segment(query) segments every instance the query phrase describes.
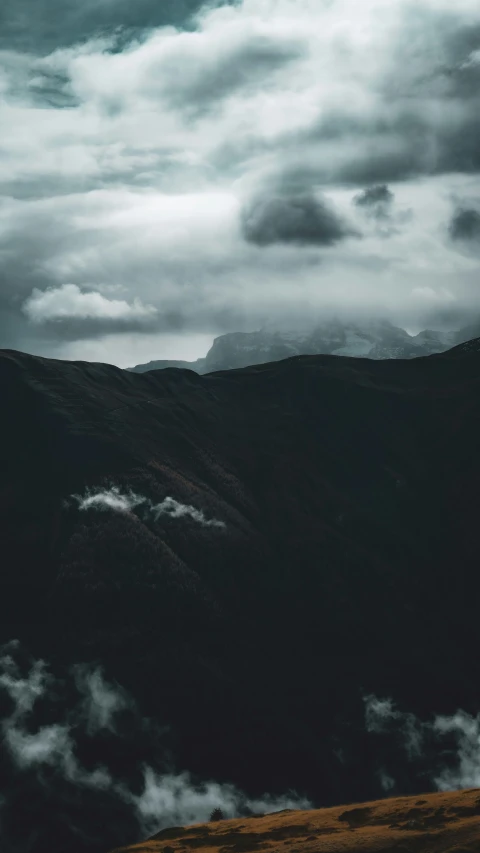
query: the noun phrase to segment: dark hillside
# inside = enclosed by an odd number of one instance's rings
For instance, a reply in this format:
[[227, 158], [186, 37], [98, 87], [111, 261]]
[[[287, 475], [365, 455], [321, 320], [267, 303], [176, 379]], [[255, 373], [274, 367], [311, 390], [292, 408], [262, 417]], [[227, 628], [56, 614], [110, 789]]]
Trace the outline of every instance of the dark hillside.
[[[0, 355], [2, 405], [0, 455], [0, 512], [2, 564], [0, 598], [2, 642], [16, 638], [59, 670], [77, 661], [101, 661], [107, 673], [135, 695], [142, 712], [170, 726], [170, 746], [177, 767], [220, 781], [231, 781], [253, 794], [298, 789], [320, 806], [379, 796], [378, 758], [365, 731], [363, 697], [369, 693], [392, 696], [402, 707], [419, 714], [480, 710], [478, 602], [479, 592], [478, 484], [480, 480], [480, 349], [476, 341], [439, 355], [412, 360], [378, 361], [330, 356], [303, 356], [276, 363], [200, 376], [190, 370], [170, 369], [138, 374], [100, 364], [59, 362], [3, 350]], [[125, 511], [80, 510], [72, 496], [112, 487], [150, 501]], [[426, 788], [406, 763], [397, 768], [403, 794]], [[191, 509], [185, 514], [142, 512], [141, 506], [157, 507], [168, 498]]]

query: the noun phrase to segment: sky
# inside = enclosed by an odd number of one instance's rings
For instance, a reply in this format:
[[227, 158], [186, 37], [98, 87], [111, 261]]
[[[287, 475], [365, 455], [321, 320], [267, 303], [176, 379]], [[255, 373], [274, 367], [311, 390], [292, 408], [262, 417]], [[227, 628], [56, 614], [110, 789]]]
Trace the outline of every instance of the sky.
[[253, 0], [208, 4], [190, 0], [2, 0], [0, 14], [0, 345], [49, 357], [105, 361], [124, 367], [158, 358], [194, 359], [205, 354], [214, 337], [225, 332], [257, 329], [266, 324], [320, 320], [329, 316], [384, 317], [408, 328], [458, 328], [480, 315], [480, 7], [478, 0], [278, 0]]

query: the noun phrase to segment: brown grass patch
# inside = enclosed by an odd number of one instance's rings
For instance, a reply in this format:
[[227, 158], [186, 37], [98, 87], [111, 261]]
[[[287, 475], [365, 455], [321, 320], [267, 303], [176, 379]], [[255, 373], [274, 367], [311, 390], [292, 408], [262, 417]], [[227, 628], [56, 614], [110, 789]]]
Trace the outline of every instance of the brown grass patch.
[[421, 798], [405, 797], [376, 801], [371, 803], [307, 811], [291, 811], [247, 819], [227, 820], [216, 823], [202, 824], [186, 828], [178, 827], [160, 832], [152, 839], [115, 853], [183, 853], [200, 848], [207, 853], [246, 853], [269, 850], [273, 853], [478, 853], [480, 849], [480, 790], [469, 791], [428, 794]]

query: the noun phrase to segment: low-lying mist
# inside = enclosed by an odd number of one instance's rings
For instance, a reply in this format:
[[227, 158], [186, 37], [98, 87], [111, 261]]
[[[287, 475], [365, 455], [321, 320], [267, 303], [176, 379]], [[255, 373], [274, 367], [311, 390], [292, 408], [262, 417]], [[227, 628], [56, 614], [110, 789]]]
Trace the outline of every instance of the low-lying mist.
[[65, 850], [103, 850], [116, 844], [138, 840], [169, 826], [207, 821], [213, 809], [220, 808], [226, 817], [278, 811], [287, 808], [309, 808], [312, 803], [290, 791], [281, 797], [252, 798], [231, 784], [193, 778], [188, 771], [177, 768], [166, 741], [168, 727], [142, 716], [133, 698], [118, 684], [109, 681], [100, 667], [78, 663], [59, 675], [54, 673], [45, 661], [33, 659], [17, 640], [2, 647], [0, 654], [0, 690], [1, 726], [4, 748], [0, 834], [2, 849], [17, 853], [40, 853], [47, 848], [54, 853]]

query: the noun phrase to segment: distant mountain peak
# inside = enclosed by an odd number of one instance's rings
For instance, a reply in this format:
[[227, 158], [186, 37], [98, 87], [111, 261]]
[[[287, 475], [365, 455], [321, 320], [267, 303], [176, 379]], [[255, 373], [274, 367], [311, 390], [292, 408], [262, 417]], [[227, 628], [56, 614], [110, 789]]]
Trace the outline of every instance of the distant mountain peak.
[[193, 362], [179, 361], [153, 361], [130, 369], [136, 373], [168, 367], [188, 368], [202, 374], [277, 361], [294, 356], [325, 354], [381, 360], [386, 359], [409, 359], [441, 352], [480, 335], [480, 324], [470, 326], [460, 330], [442, 331], [427, 329], [413, 335], [384, 318], [377, 318], [345, 321], [338, 318], [330, 318], [319, 321], [293, 320], [290, 324], [285, 321], [266, 321], [259, 330], [232, 332], [216, 337], [206, 357]]

